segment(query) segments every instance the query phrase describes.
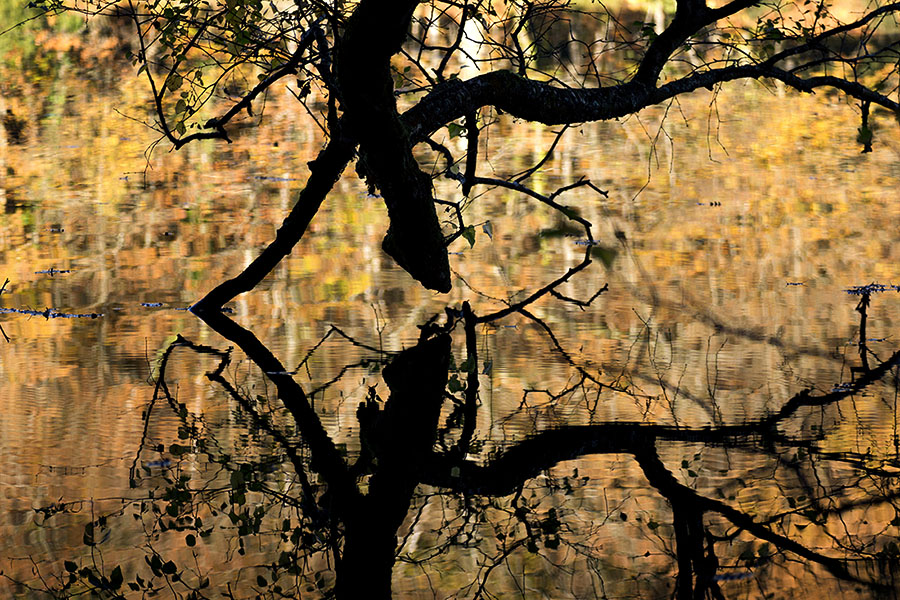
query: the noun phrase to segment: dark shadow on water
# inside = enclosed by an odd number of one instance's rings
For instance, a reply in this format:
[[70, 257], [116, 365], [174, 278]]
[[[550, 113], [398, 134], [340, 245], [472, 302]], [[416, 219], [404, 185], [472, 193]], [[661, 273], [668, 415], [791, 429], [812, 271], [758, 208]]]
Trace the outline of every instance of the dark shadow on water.
[[[900, 459], [867, 451], [837, 450], [825, 442], [828, 431], [839, 426], [844, 405], [869, 401], [873, 387], [888, 382], [897, 390], [900, 351], [873, 365], [862, 341], [863, 365], [853, 379], [824, 394], [802, 389], [772, 413], [748, 422], [690, 427], [618, 421], [573, 425], [563, 418], [543, 421], [485, 453], [479, 450], [478, 427], [481, 405], [477, 327], [486, 321], [465, 304], [422, 326], [417, 344], [394, 355], [371, 350], [389, 392], [385, 400], [372, 385], [356, 410], [357, 451], [349, 452], [334, 437], [293, 373], [251, 332], [220, 312], [200, 315], [209, 327], [242, 351], [275, 389], [274, 397], [255, 397], [228, 377], [233, 352], [178, 337], [162, 355], [153, 399], [180, 419], [179, 442], [149, 461], [154, 449], [142, 447], [132, 467], [132, 487], [163, 481], [133, 517], [143, 525], [142, 562], [119, 566], [114, 557], [66, 564], [68, 575], [56, 589], [58, 598], [89, 590], [103, 598], [176, 592], [185, 598], [378, 598], [403, 597], [411, 588], [398, 573], [421, 573], [428, 597], [530, 597], [530, 588], [558, 597], [726, 598], [802, 588], [816, 581], [849, 597], [897, 597], [900, 553], [896, 540], [900, 519]], [[205, 376], [240, 407], [248, 432], [267, 453], [246, 459], [232, 456], [169, 389], [166, 373], [173, 358], [185, 351], [207, 356], [215, 365]], [[643, 483], [644, 509], [636, 514], [609, 500], [627, 473]], [[96, 557], [105, 529], [128, 526], [129, 519], [102, 516], [85, 528], [84, 542]], [[176, 468], [185, 457], [203, 455], [216, 469], [208, 482], [194, 481]], [[720, 469], [717, 485], [702, 483], [697, 449], [735, 462]], [[594, 460], [622, 471], [584, 476]], [[223, 554], [231, 570], [197, 558], [202, 553]], [[464, 338], [465, 361], [453, 358], [453, 339]], [[544, 323], [553, 349], [578, 368]], [[757, 498], [777, 478], [780, 497]], [[605, 385], [583, 368], [580, 385]], [[66, 509], [60, 505], [42, 516], [47, 520]], [[858, 308], [865, 323], [868, 294]], [[536, 320], [523, 303], [516, 311]]]

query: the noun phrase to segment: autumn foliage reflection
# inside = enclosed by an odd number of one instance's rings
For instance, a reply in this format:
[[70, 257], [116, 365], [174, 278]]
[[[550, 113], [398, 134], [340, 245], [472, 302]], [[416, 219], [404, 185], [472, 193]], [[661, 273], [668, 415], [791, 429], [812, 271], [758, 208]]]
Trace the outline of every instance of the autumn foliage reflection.
[[[572, 417], [554, 419], [523, 404], [519, 410], [533, 419], [534, 427], [484, 453], [478, 423], [483, 401], [479, 381], [488, 367], [479, 356], [479, 324], [486, 322], [465, 303], [422, 325], [418, 343], [395, 354], [363, 345], [339, 329], [335, 333], [367, 348], [387, 388], [387, 398], [374, 384], [357, 400], [358, 448], [350, 452], [329, 434], [326, 418], [288, 368], [252, 333], [224, 314], [204, 314], [204, 321], [248, 357], [275, 390], [255, 395], [229, 377], [234, 353], [178, 337], [162, 355], [147, 420], [148, 428], [156, 405], [178, 418], [180, 443], [161, 448], [142, 446], [134, 459], [132, 486], [158, 485], [146, 499], [125, 509], [142, 527], [144, 563], [120, 565], [100, 550], [102, 531], [130, 522], [112, 515], [97, 516], [85, 529], [84, 542], [104, 558], [89, 564], [64, 563], [68, 574], [55, 592], [65, 598], [90, 590], [102, 597], [131, 597], [171, 590], [185, 598], [390, 597], [400, 577], [426, 577], [436, 597], [494, 598], [537, 586], [556, 597], [641, 597], [724, 598], [728, 588], [787, 589], [824, 576], [828, 589], [854, 589], [862, 595], [894, 595], [900, 554], [894, 538], [900, 522], [898, 460], [871, 452], [833, 451], [826, 438], [849, 403], [871, 401], [873, 388], [888, 379], [900, 391], [900, 351], [879, 360], [861, 344], [861, 355], [873, 361], [830, 391], [801, 390], [771, 414], [739, 422], [719, 417], [700, 427], [647, 422], [600, 421], [574, 426]], [[238, 408], [247, 433], [228, 441], [179, 401], [166, 379], [170, 363], [185, 351], [211, 358], [213, 367], [206, 375]], [[576, 384], [553, 394], [553, 405], [564, 406], [574, 387], [607, 387], [605, 401], [640, 401], [639, 393], [618, 386], [569, 358]], [[618, 499], [617, 480], [633, 472], [647, 483], [635, 513]], [[866, 299], [861, 318], [878, 287], [848, 290]], [[462, 338], [466, 358], [454, 357], [454, 338]], [[548, 326], [545, 333], [557, 352], [565, 353]], [[191, 468], [202, 455], [211, 468]], [[529, 315], [527, 303], [510, 307]], [[765, 495], [772, 483], [783, 494]]]

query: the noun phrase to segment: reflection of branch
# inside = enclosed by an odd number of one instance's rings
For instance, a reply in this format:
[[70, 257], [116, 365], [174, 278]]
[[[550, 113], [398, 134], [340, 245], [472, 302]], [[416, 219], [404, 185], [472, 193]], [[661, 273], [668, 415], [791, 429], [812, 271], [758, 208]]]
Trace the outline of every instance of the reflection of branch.
[[[808, 391], [801, 392], [788, 401], [782, 409], [773, 415], [743, 424], [716, 427], [690, 428], [623, 422], [581, 426], [568, 426], [542, 432], [511, 447], [483, 466], [466, 462], [461, 464], [447, 457], [435, 457], [429, 483], [461, 491], [494, 495], [512, 494], [520, 482], [536, 476], [560, 462], [594, 454], [624, 453], [635, 454], [642, 448], [660, 441], [700, 443], [728, 447], [744, 446], [746, 436], [766, 435], [780, 439], [777, 427], [803, 406], [823, 406], [835, 403], [848, 396], [859, 392], [879, 379], [892, 367], [900, 363], [900, 350], [891, 358], [856, 381], [851, 388], [817, 396], [810, 395]], [[459, 477], [451, 477], [451, 471], [459, 468]]]
[[876, 381], [880, 380], [890, 369], [900, 363], [900, 351], [897, 351], [885, 361], [850, 384], [820, 396], [811, 396], [808, 390], [804, 390], [793, 397], [777, 412], [759, 421], [755, 427], [761, 430], [774, 429], [778, 424], [786, 419], [802, 407], [823, 406], [834, 403], [844, 398], [858, 393]]
[[867, 339], [867, 310], [870, 304], [870, 291], [863, 291], [861, 297], [855, 310], [860, 313], [860, 319], [859, 342], [858, 341], [859, 352], [862, 368], [865, 373], [869, 371]]
[[389, 353], [364, 343], [360, 342], [351, 336], [347, 334], [337, 326], [331, 325], [326, 333], [306, 354], [294, 370], [296, 372], [300, 370], [308, 361], [311, 357], [332, 334], [336, 334], [342, 337], [353, 345], [380, 354], [389, 354]]
[[297, 445], [286, 437], [282, 432], [275, 428], [268, 418], [258, 412], [251, 404], [248, 399], [237, 390], [223, 375], [223, 371], [230, 363], [231, 357], [230, 352], [224, 352], [209, 346], [196, 344], [180, 336], [172, 346], [179, 345], [188, 347], [201, 354], [209, 354], [219, 357], [220, 361], [215, 370], [207, 373], [206, 376], [209, 380], [217, 383], [242, 407], [252, 420], [255, 428], [265, 430], [282, 448], [294, 467], [295, 473], [299, 479], [304, 498], [302, 506], [306, 512], [315, 522], [321, 517], [315, 501], [315, 496], [304, 466], [302, 458], [297, 451]]
[[176, 347], [180, 346], [182, 337], [178, 336], [176, 340], [166, 348], [159, 362], [159, 369], [154, 387], [154, 391], [150, 403], [144, 411], [144, 424], [140, 442], [129, 471], [129, 482], [132, 487], [136, 486], [137, 476], [137, 467], [141, 452], [147, 441], [152, 411], [161, 394], [165, 397], [173, 411], [177, 414], [179, 413], [177, 403], [171, 395], [166, 383], [165, 374], [170, 356]]
[[356, 496], [356, 490], [346, 464], [309, 402], [303, 390], [286, 371], [280, 361], [251, 333], [220, 312], [202, 312], [197, 315], [215, 331], [238, 346], [257, 366], [276, 387], [279, 399], [291, 414], [299, 432], [310, 446], [312, 459], [310, 467], [321, 475], [335, 493], [335, 497], [347, 501]]
[[[2, 293], [6, 291], [6, 287], [9, 282], [9, 281], [8, 277], [0, 288], [0, 295], [2, 295]], [[2, 325], [0, 325], [0, 332], [8, 343], [12, 342], [5, 332], [2, 327]]]
[[551, 340], [555, 348], [569, 364], [579, 371], [583, 378], [589, 380], [602, 388], [605, 387], [612, 389], [619, 389], [614, 386], [602, 383], [594, 376], [589, 373], [583, 368], [577, 365], [576, 363], [561, 345], [550, 327], [541, 319], [523, 308], [519, 308], [518, 312], [530, 319], [542, 328]]
[[812, 562], [820, 564], [835, 576], [848, 580], [863, 582], [847, 570], [842, 560], [820, 554], [791, 539], [774, 532], [767, 527], [756, 522], [748, 515], [718, 500], [705, 497], [678, 482], [661, 461], [654, 446], [648, 445], [640, 448], [635, 456], [650, 484], [671, 501], [675, 497], [679, 503], [689, 503], [700, 510], [718, 513], [740, 528], [759, 538], [772, 543], [778, 548], [789, 551]]
[[467, 300], [462, 306], [467, 354], [465, 364], [469, 367], [466, 384], [463, 426], [456, 448], [460, 457], [464, 458], [467, 453], [474, 434], [477, 414], [477, 404], [479, 384], [477, 349], [477, 343], [475, 331], [475, 327], [477, 320]]

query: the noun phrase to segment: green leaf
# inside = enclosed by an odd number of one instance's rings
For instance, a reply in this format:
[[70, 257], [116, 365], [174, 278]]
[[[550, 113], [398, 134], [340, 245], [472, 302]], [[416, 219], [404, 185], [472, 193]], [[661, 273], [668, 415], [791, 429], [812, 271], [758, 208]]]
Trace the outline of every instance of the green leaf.
[[452, 139], [461, 135], [466, 131], [465, 127], [451, 121], [447, 126], [450, 138]]
[[469, 242], [470, 247], [474, 247], [475, 239], [476, 232], [473, 226], [467, 226], [461, 231], [461, 235]]
[[167, 83], [167, 87], [170, 92], [173, 92], [177, 90], [182, 86], [183, 82], [183, 78], [177, 73], [172, 73], [168, 79]]
[[861, 144], [868, 144], [872, 142], [874, 136], [872, 130], [867, 127], [861, 127], [858, 129], [857, 142]]

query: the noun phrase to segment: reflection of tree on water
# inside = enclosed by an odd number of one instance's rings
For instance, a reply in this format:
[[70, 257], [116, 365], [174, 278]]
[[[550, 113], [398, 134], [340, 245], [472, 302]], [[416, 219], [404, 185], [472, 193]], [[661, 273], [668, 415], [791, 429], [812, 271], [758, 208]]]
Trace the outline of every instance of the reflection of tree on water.
[[[483, 321], [467, 305], [423, 326], [417, 345], [387, 357], [382, 372], [390, 393], [384, 401], [373, 386], [357, 409], [360, 451], [352, 458], [332, 439], [306, 393], [277, 358], [251, 333], [221, 313], [202, 315], [209, 326], [241, 349], [276, 388], [278, 400], [255, 397], [226, 378], [232, 353], [178, 338], [162, 355], [156, 398], [167, 401], [180, 419], [182, 443], [167, 448], [171, 462], [145, 465], [144, 474], [162, 466], [168, 485], [142, 506], [147, 563], [114, 571], [108, 556], [106, 570], [70, 563], [73, 579], [111, 597], [126, 590], [176, 592], [186, 597], [390, 597], [400, 566], [430, 574], [434, 595], [482, 598], [511, 594], [529, 598], [531, 586], [545, 586], [554, 597], [675, 596], [679, 598], [731, 597], [729, 585], [757, 589], [763, 594], [795, 577], [827, 577], [865, 595], [896, 593], [894, 575], [900, 555], [895, 540], [900, 518], [896, 457], [883, 459], [870, 452], [835, 451], [824, 443], [844, 404], [861, 401], [875, 384], [893, 371], [895, 388], [900, 352], [857, 373], [856, 379], [821, 394], [803, 390], [771, 414], [742, 423], [687, 427], [628, 422], [573, 425], [561, 419], [549, 428], [539, 427], [478, 460], [476, 421], [479, 410], [479, 364], [476, 325]], [[201, 433], [202, 417], [189, 414], [165, 383], [170, 360], [185, 348], [218, 358], [218, 366], [206, 375], [238, 404], [251, 425], [249, 434], [269, 456], [241, 462], [222, 450], [212, 433]], [[591, 463], [566, 463], [603, 455], [634, 460], [617, 463], [623, 473], [633, 467], [663, 504], [635, 514], [604, 497], [616, 487], [590, 491], [598, 485], [583, 475]], [[727, 454], [726, 483], [702, 485], [690, 447]], [[223, 471], [206, 482], [192, 480], [177, 468], [180, 456], [203, 453]], [[218, 580], [214, 561], [198, 562], [198, 555], [222, 553], [243, 579]], [[741, 499], [741, 492], [774, 482], [785, 487], [783, 496], [766, 501]], [[451, 340], [462, 329], [467, 357], [454, 374]], [[603, 528], [618, 528], [636, 537], [598, 544]], [[96, 548], [95, 527], [119, 526], [106, 518], [92, 522], [84, 543]], [[279, 460], [290, 464], [291, 487], [277, 473]], [[454, 574], [453, 561], [473, 561], [464, 575]], [[671, 465], [671, 449], [685, 451], [680, 469]], [[185, 542], [182, 550], [162, 542], [166, 536]], [[754, 466], [742, 471], [739, 456], [752, 457]], [[542, 571], [552, 572], [553, 582], [541, 581]], [[202, 539], [217, 540], [198, 552]], [[63, 592], [76, 592], [73, 582]]]

